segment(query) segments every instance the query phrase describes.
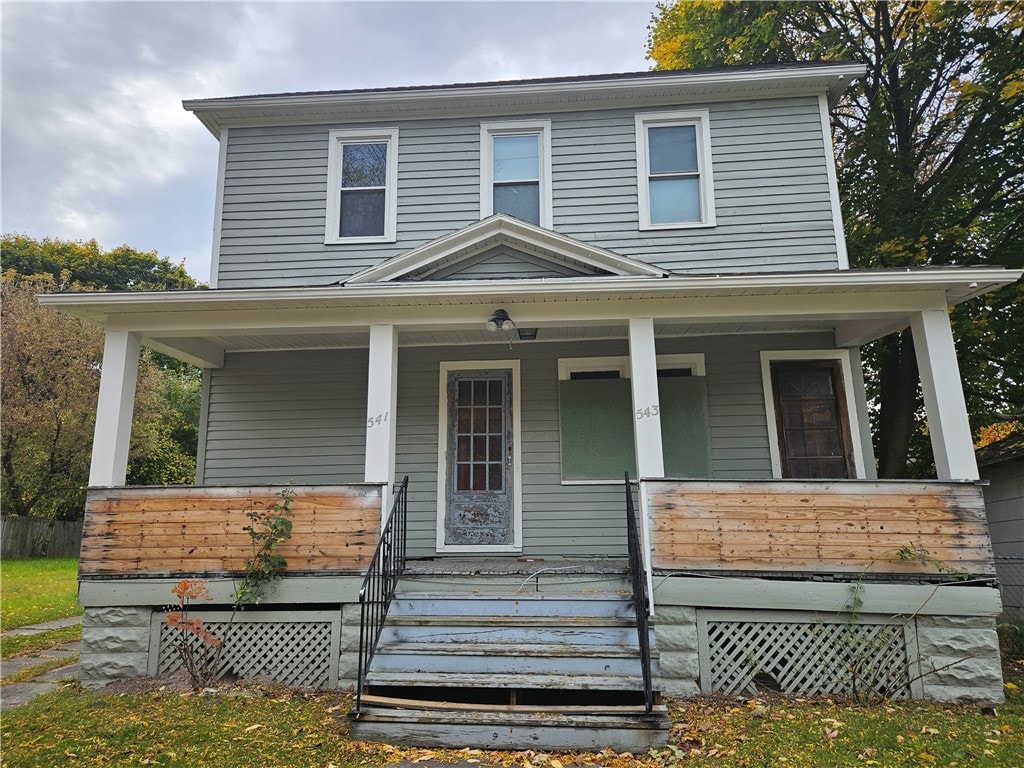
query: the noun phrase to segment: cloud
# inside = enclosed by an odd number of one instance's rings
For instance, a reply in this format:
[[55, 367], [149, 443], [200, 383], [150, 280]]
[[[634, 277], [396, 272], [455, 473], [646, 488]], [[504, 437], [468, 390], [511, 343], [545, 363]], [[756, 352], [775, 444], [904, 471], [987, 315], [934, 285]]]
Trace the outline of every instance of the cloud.
[[193, 116], [181, 109], [182, 99], [278, 92], [505, 79], [643, 68], [643, 40], [652, 5], [611, 3], [4, 3], [2, 37], [2, 229], [40, 237], [95, 238], [106, 248], [124, 243], [186, 262], [193, 275], [207, 277], [218, 144]]

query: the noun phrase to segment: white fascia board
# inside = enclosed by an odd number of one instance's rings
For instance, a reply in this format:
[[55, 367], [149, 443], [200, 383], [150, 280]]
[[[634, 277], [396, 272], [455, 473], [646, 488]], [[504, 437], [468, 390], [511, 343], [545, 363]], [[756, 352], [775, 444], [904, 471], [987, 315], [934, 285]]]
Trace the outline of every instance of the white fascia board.
[[488, 302], [494, 297], [540, 298], [562, 295], [576, 299], [585, 295], [612, 294], [627, 298], [633, 293], [652, 298], [661, 295], [678, 298], [727, 296], [750, 292], [760, 295], [826, 293], [841, 296], [844, 292], [861, 294], [875, 290], [895, 292], [907, 297], [907, 308], [920, 308], [920, 302], [909, 297], [915, 293], [945, 291], [948, 303], [958, 303], [1015, 282], [1024, 274], [1022, 270], [982, 267], [951, 270], [786, 273], [720, 276], [706, 275], [658, 278], [629, 276], [380, 283], [323, 287], [228, 289], [191, 291], [39, 294], [39, 303], [100, 324], [112, 315], [140, 312], [176, 314], [183, 311], [294, 308], [336, 308], [373, 305], [380, 300], [402, 300], [405, 305], [436, 304], [438, 299], [475, 299]]
[[620, 276], [646, 276], [663, 277], [668, 274], [663, 270], [635, 260], [625, 258], [606, 250], [544, 228], [535, 226], [503, 214], [497, 214], [358, 273], [346, 281], [346, 285], [370, 283], [392, 280], [417, 271], [495, 237], [499, 237], [510, 246], [522, 245], [551, 251], [565, 258], [575, 260]]
[[[783, 90], [788, 94], [828, 92], [831, 98], [866, 72], [864, 64], [821, 64], [760, 70], [687, 71], [657, 76], [643, 75], [612, 78], [515, 83], [491, 83], [472, 86], [443, 86], [373, 91], [304, 93], [188, 100], [182, 102], [184, 110], [193, 112], [215, 136], [223, 127], [288, 122], [293, 123], [361, 119], [372, 113], [374, 120], [385, 114], [414, 118], [454, 111], [476, 114], [526, 114], [531, 108], [588, 109], [620, 103], [631, 107], [646, 96], [662, 103], [683, 101], [689, 98], [702, 100], [739, 99], [759, 95], [773, 97]], [[723, 95], [715, 99], [707, 92], [720, 89]], [[572, 101], [561, 101], [571, 95]]]

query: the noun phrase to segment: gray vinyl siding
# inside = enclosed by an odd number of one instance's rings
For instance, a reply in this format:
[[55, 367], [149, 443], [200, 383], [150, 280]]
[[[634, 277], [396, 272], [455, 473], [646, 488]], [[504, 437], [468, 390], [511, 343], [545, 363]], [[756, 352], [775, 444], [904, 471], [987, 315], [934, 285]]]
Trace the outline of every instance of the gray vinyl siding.
[[[671, 270], [694, 273], [826, 269], [838, 267], [818, 102], [812, 96], [710, 104], [711, 134], [717, 227], [653, 231], [639, 231], [634, 110], [608, 110], [529, 116], [551, 121], [553, 224], [556, 231]], [[480, 118], [409, 120], [382, 121], [379, 127], [399, 127], [397, 242], [367, 245], [324, 245], [328, 131], [341, 125], [280, 126], [230, 129], [227, 146], [218, 287], [327, 285], [479, 220]], [[515, 115], [487, 117], [487, 121], [517, 119]]]
[[[396, 477], [410, 476], [409, 543], [413, 557], [435, 553], [439, 411], [440, 361], [519, 359], [521, 367], [523, 514], [523, 555], [540, 557], [566, 555], [623, 555], [623, 492], [620, 485], [563, 485], [561, 481], [557, 367], [559, 357], [627, 356], [629, 347], [625, 339], [572, 343], [516, 343], [511, 351], [504, 342], [482, 346], [400, 348], [399, 358]], [[322, 351], [229, 354], [224, 368], [211, 375], [205, 450], [205, 484], [353, 482], [363, 478], [367, 357], [366, 350]], [[713, 478], [719, 479], [770, 479], [771, 469], [759, 353], [763, 349], [823, 348], [832, 345], [830, 333], [658, 339], [658, 353], [705, 353]]]
[[207, 485], [257, 483], [266, 484], [304, 484], [362, 482], [364, 476], [366, 400], [367, 396], [367, 353], [366, 349], [226, 354], [224, 368], [211, 371], [205, 418], [203, 483]]

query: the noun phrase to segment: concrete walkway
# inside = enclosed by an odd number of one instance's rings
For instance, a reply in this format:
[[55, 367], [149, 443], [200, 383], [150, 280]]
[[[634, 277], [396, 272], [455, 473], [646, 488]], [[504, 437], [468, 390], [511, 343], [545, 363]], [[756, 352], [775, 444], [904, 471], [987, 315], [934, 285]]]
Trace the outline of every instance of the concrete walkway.
[[[25, 703], [36, 696], [56, 688], [59, 681], [69, 677], [77, 677], [79, 672], [77, 663], [70, 663], [51, 670], [28, 682], [0, 686], [0, 711], [4, 711]], [[68, 642], [24, 656], [0, 661], [0, 676], [6, 677], [54, 659], [70, 659], [76, 657], [80, 651], [78, 642]], [[21, 627], [4, 632], [2, 637], [33, 635], [80, 624], [83, 618], [79, 616], [39, 623]]]

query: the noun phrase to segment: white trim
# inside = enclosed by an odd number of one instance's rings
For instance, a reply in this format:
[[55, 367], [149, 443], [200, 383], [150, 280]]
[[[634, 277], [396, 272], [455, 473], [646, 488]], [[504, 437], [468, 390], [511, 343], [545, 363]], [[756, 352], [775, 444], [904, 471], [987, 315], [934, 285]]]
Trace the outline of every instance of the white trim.
[[[664, 277], [667, 273], [663, 270], [633, 259], [626, 258], [601, 248], [503, 214], [496, 214], [355, 274], [346, 281], [346, 285], [387, 281], [418, 271], [461, 252], [485, 246], [507, 245], [512, 248], [541, 250], [600, 269], [621, 277]], [[565, 278], [573, 281], [581, 278]]]
[[827, 178], [832, 216], [838, 265], [839, 269], [844, 270], [849, 269], [849, 262], [838, 187], [836, 163], [831, 131], [831, 124], [828, 107], [828, 99], [824, 94], [820, 94], [818, 99]]
[[[684, 111], [660, 112], [640, 112], [635, 115], [638, 199], [639, 211], [639, 230], [671, 230], [689, 228], [714, 227], [716, 222], [712, 154], [710, 130], [710, 114], [708, 109], [693, 109]], [[696, 131], [701, 217], [699, 221], [690, 222], [652, 223], [650, 219], [648, 128], [653, 126], [664, 127], [681, 125], [694, 126]]]
[[[440, 361], [439, 366], [437, 484], [436, 552], [441, 553], [518, 553], [522, 551], [522, 429], [521, 396], [521, 373], [519, 360], [471, 360], [467, 361]], [[448, 376], [451, 371], [508, 370], [512, 372], [513, 467], [512, 508], [513, 540], [512, 545], [446, 545], [444, 540], [447, 497], [448, 402], [447, 393]]]
[[370, 325], [369, 332], [368, 377], [365, 440], [364, 483], [383, 483], [381, 518], [382, 530], [390, 509], [391, 484], [395, 482], [398, 360], [398, 343], [397, 330], [393, 324]]
[[531, 135], [538, 135], [538, 151], [539, 221], [541, 228], [552, 229], [551, 132], [551, 120], [523, 120], [517, 121], [485, 122], [480, 124], [480, 218], [485, 219], [493, 214], [493, 140], [494, 136]]
[[752, 70], [746, 67], [728, 70], [669, 73], [629, 73], [610, 78], [549, 80], [505, 83], [496, 82], [467, 86], [433, 87], [310, 93], [185, 100], [182, 107], [194, 113], [216, 136], [222, 125], [334, 122], [380, 119], [381, 113], [400, 114], [410, 117], [444, 114], [456, 109], [464, 114], [497, 115], [528, 111], [543, 112], [592, 109], [595, 103], [632, 108], [639, 102], [692, 101], [734, 101], [746, 98], [785, 98], [795, 95], [813, 95], [825, 90], [834, 98], [853, 81], [864, 76], [864, 64], [815, 63], [797, 67]]
[[911, 314], [911, 327], [931, 442], [935, 459], [938, 480], [977, 480], [979, 475], [954, 342], [948, 312], [944, 310], [928, 310]]
[[[899, 304], [906, 310], [922, 308], [922, 300], [951, 306], [1017, 281], [1024, 271], [1000, 268], [983, 268], [875, 270], [870, 272], [803, 272], [779, 274], [669, 276], [659, 280], [633, 276], [530, 280], [515, 279], [446, 281], [419, 283], [406, 281], [323, 287], [255, 288], [177, 291], [136, 291], [39, 294], [40, 305], [57, 307], [70, 313], [81, 308], [80, 317], [103, 325], [106, 314], [135, 313], [154, 306], [163, 314], [179, 309], [198, 310], [209, 304], [214, 309], [243, 309], [236, 304], [248, 304], [265, 314], [268, 310], [292, 307], [344, 307], [398, 298], [433, 303], [436, 298], [507, 296], [527, 297], [572, 294], [574, 302], [581, 294], [621, 295], [634, 292], [653, 297], [721, 300], [738, 297], [748, 304], [771, 293], [774, 297], [800, 295], [809, 300], [825, 296], [830, 303], [859, 289], [883, 289], [857, 293], [861, 297], [889, 296], [898, 300], [884, 302], [894, 309]], [[795, 315], [806, 315], [800, 302], [788, 301]], [[692, 317], [693, 312], [668, 312], [664, 317]], [[757, 296], [738, 296], [749, 289], [757, 292]]]
[[765, 350], [760, 352], [762, 381], [773, 478], [782, 479], [781, 454], [777, 429], [777, 422], [770, 366], [773, 361], [790, 361], [839, 360], [842, 374], [846, 408], [854, 465], [855, 479], [866, 479], [864, 451], [854, 395], [855, 391], [851, 370], [851, 363], [848, 349], [812, 349], [810, 350]]
[[217, 288], [219, 273], [222, 230], [225, 181], [229, 128], [221, 128], [219, 140], [218, 174], [216, 186], [212, 240], [210, 271], [208, 285], [211, 290]]
[[637, 473], [639, 477], [665, 477], [660, 411], [660, 400], [657, 374], [656, 343], [653, 318], [629, 318], [629, 358]]
[[108, 330], [106, 333], [96, 416], [89, 482], [90, 487], [115, 487], [125, 485], [141, 340], [138, 334], [125, 331]]
[[212, 374], [212, 370], [204, 367], [201, 371], [201, 387], [200, 416], [198, 429], [196, 463], [195, 484], [200, 486], [205, 484], [205, 462], [206, 458], [209, 420], [209, 409]]
[[[329, 137], [325, 234], [324, 243], [329, 245], [395, 242], [397, 234], [398, 152], [398, 128], [379, 128], [367, 127], [358, 129], [330, 130]], [[357, 237], [342, 237], [338, 234], [340, 225], [341, 165], [342, 147], [347, 144], [385, 142], [387, 146], [385, 195], [385, 212], [384, 233], [379, 236]]]
[[[630, 378], [629, 356], [605, 356], [601, 357], [558, 358], [558, 377], [560, 381], [570, 379], [573, 372], [617, 370], [622, 378]], [[658, 370], [670, 368], [690, 368], [693, 376], [706, 376], [705, 357], [704, 353], [689, 353], [685, 354], [656, 354], [656, 364]]]

